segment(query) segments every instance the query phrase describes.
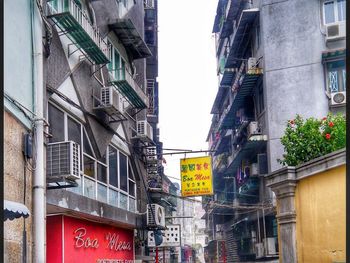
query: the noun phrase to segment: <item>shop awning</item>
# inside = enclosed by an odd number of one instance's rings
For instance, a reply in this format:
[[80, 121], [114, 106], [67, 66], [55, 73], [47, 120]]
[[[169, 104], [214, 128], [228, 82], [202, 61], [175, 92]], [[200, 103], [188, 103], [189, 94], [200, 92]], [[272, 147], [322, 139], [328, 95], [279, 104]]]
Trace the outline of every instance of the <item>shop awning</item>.
[[29, 209], [23, 204], [21, 203], [5, 200], [4, 201], [4, 221], [8, 220], [6, 219], [12, 220], [22, 217], [26, 218], [29, 217], [30, 213]]
[[124, 46], [129, 54], [131, 55], [132, 59], [139, 59], [148, 57], [153, 55], [152, 54], [146, 43], [144, 41], [142, 37], [139, 33], [130, 19], [117, 19], [116, 23], [108, 25], [112, 29]]

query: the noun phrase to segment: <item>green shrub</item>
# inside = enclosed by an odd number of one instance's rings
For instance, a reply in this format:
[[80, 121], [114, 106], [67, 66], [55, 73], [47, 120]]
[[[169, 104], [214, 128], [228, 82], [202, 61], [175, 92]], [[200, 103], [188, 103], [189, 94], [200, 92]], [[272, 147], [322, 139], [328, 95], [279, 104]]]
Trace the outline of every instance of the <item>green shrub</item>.
[[282, 160], [278, 159], [279, 163], [283, 165], [295, 166], [313, 159], [324, 155], [345, 147], [346, 145], [346, 125], [345, 116], [328, 114], [328, 115], [320, 120], [314, 118], [310, 118], [305, 120], [298, 114], [294, 120], [289, 120], [283, 137], [281, 138], [281, 142], [284, 147], [285, 153]]

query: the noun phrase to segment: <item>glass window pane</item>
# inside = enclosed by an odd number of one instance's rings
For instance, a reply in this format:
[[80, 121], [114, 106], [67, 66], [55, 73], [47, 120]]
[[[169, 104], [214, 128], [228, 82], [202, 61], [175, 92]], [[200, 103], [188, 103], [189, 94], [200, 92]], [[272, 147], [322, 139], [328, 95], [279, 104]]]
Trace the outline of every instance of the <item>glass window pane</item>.
[[107, 167], [106, 167], [103, 165], [99, 163], [97, 165], [97, 179], [102, 182], [107, 183]]
[[328, 2], [324, 3], [324, 8], [325, 22], [326, 24], [335, 22], [334, 6], [334, 2]]
[[109, 184], [115, 187], [118, 187], [118, 152], [113, 147], [109, 147]]
[[118, 192], [110, 188], [109, 189], [109, 204], [114, 206], [118, 207]]
[[338, 72], [336, 71], [330, 71], [329, 74], [329, 88], [330, 92], [337, 92], [339, 91], [338, 84]]
[[346, 70], [344, 69], [342, 70], [343, 76], [343, 90], [346, 91]]
[[91, 156], [94, 156], [93, 152], [90, 146], [90, 144], [85, 130], [84, 128], [83, 139], [83, 146], [84, 152]]
[[56, 142], [65, 141], [64, 136], [65, 132], [64, 131], [64, 113], [49, 103], [48, 106], [48, 115], [50, 126], [50, 132], [53, 136], [48, 140], [51, 142]]
[[344, 0], [338, 0], [338, 21], [345, 21], [346, 17], [346, 7], [345, 5], [346, 1]]
[[135, 197], [135, 183], [129, 180], [129, 194], [134, 197]]
[[77, 122], [72, 119], [73, 118], [68, 117], [68, 140], [74, 141], [80, 145], [81, 145], [81, 125]]
[[97, 184], [97, 198], [99, 201], [107, 203], [107, 186], [106, 186], [102, 184]]
[[95, 161], [92, 159], [84, 155], [84, 174], [93, 178], [95, 178]]
[[135, 203], [135, 199], [133, 198], [129, 198], [129, 211], [134, 212], [135, 212], [136, 209], [134, 208], [136, 208]]
[[128, 178], [127, 171], [127, 158], [124, 154], [120, 153], [119, 155], [120, 165], [120, 189], [127, 191]]
[[96, 198], [95, 193], [95, 181], [92, 180], [87, 177], [84, 177], [84, 195], [90, 198], [94, 199]]
[[122, 193], [119, 193], [120, 199], [120, 203], [119, 207], [123, 209], [127, 210], [128, 196]]

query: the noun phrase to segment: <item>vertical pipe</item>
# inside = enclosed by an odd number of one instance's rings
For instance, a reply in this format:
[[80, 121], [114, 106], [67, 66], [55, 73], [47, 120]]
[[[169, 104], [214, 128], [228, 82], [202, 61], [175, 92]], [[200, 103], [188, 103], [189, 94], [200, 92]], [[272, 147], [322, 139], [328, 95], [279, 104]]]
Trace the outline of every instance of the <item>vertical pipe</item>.
[[44, 120], [43, 122], [44, 114], [44, 100], [43, 96], [44, 92], [43, 85], [43, 60], [42, 37], [42, 23], [39, 9], [35, 3], [36, 1], [32, 0], [32, 19], [33, 27], [32, 31], [33, 37], [33, 57], [34, 63], [33, 67], [34, 75], [35, 110], [36, 116], [34, 134], [36, 141], [36, 150], [35, 154], [36, 164], [36, 168], [34, 172], [33, 183], [33, 219], [34, 235], [33, 239], [34, 243], [33, 254], [34, 259], [33, 262], [41, 263], [45, 263], [45, 232], [46, 228], [45, 217], [46, 208], [45, 195], [44, 155]]
[[264, 246], [265, 248], [265, 252], [266, 254], [265, 255], [269, 254], [267, 252], [269, 251], [267, 250], [268, 248], [268, 244], [266, 235], [266, 231], [265, 218], [264, 208], [262, 208], [263, 224], [263, 228], [265, 241], [266, 245]]
[[159, 263], [158, 252], [158, 247], [156, 247], [156, 254], [155, 258], [156, 256], [156, 261], [154, 262]]

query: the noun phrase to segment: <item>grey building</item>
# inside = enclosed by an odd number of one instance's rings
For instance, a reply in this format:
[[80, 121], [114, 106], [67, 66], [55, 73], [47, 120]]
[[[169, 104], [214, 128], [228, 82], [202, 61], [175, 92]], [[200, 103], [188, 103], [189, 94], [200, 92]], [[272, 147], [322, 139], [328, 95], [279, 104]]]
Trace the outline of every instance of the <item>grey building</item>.
[[[145, 28], [146, 10], [154, 9], [154, 1], [128, 0], [122, 1], [49, 0], [45, 1], [5, 1], [6, 21], [5, 63], [7, 70], [5, 74], [5, 107], [6, 139], [5, 198], [18, 203], [9, 203], [8, 212], [21, 208], [13, 217], [30, 217], [6, 222], [7, 230], [5, 237], [5, 262], [63, 262], [67, 261], [102, 262], [106, 260], [138, 261], [143, 262], [148, 260], [143, 247], [147, 238], [149, 205], [152, 201], [149, 194], [150, 173], [158, 182], [162, 173], [161, 156], [154, 155], [155, 147], [161, 153], [161, 144], [157, 138], [157, 114], [151, 114], [154, 119], [148, 120], [151, 99], [154, 106], [157, 95], [148, 93], [148, 78], [156, 79], [157, 73], [146, 60], [155, 56], [145, 40], [146, 33]], [[19, 70], [13, 71], [9, 70], [14, 63], [20, 65]], [[158, 223], [153, 212], [153, 228], [157, 228]], [[155, 59], [152, 67], [158, 67]]]
[[282, 158], [283, 150], [280, 140], [287, 122], [299, 114], [305, 118], [312, 117], [321, 118], [329, 112], [344, 112], [346, 100], [345, 79], [345, 0], [325, 1], [320, 0], [304, 1], [244, 1], [219, 0], [213, 28], [216, 44], [218, 90], [212, 109], [212, 123], [208, 136], [209, 147], [213, 152], [213, 164], [215, 196], [203, 198], [209, 238], [206, 249], [208, 262], [272, 261], [278, 258], [277, 223], [274, 210], [275, 204], [273, 193], [266, 185], [263, 175], [275, 171], [281, 167], [277, 159]]

